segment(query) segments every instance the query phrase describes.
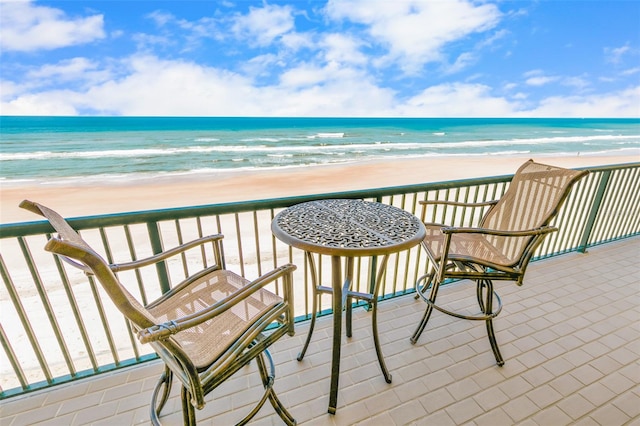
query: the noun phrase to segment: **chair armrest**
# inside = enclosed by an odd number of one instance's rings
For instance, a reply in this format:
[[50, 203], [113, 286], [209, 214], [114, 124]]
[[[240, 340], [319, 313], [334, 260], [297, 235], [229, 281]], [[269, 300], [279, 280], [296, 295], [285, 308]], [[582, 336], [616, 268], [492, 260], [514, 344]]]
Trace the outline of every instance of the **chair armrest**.
[[484, 202], [476, 203], [469, 203], [453, 201], [441, 200], [420, 200], [418, 204], [425, 205], [446, 205], [464, 207], [481, 207], [492, 206], [496, 204], [499, 200], [493, 200]]
[[77, 262], [71, 258], [60, 254], [56, 254], [56, 256], [68, 264], [82, 271], [85, 275], [89, 276], [94, 274], [91, 269], [85, 265], [81, 263]]
[[[456, 201], [438, 200], [423, 200], [419, 201], [422, 206], [420, 219], [425, 223], [425, 218], [427, 211], [427, 205], [438, 206], [446, 206], [442, 209], [445, 213], [447, 210], [447, 206], [466, 208], [475, 209], [472, 210], [472, 214], [476, 212], [478, 208], [484, 208], [488, 207], [487, 211], [483, 213], [483, 217], [484, 216], [493, 209], [498, 202], [498, 200], [493, 200], [484, 202], [472, 203], [460, 202]], [[477, 222], [476, 223], [480, 222], [482, 218], [479, 218], [473, 222]]]
[[[444, 234], [444, 239], [442, 246], [441, 255], [439, 261], [438, 276], [438, 280], [443, 281], [447, 270], [451, 253], [449, 251], [452, 243], [452, 239], [455, 234], [473, 234], [497, 236], [510, 238], [523, 237], [535, 237], [539, 240], [542, 237], [536, 237], [553, 232], [559, 229], [551, 226], [543, 226], [538, 228], [518, 231], [505, 231], [493, 229], [473, 227], [451, 227], [443, 226], [440, 231]], [[498, 265], [485, 259], [473, 256], [469, 254], [465, 258], [466, 260], [490, 266], [497, 269], [502, 268]]]
[[286, 275], [291, 275], [296, 268], [294, 264], [286, 264], [271, 271], [263, 275], [227, 297], [195, 313], [170, 321], [140, 330], [137, 334], [138, 338], [141, 343], [146, 343], [164, 339], [183, 330], [199, 325], [226, 311], [241, 302], [259, 289], [276, 280]]
[[468, 233], [466, 234], [472, 233], [497, 236], [512, 237], [518, 237], [538, 235], [557, 231], [558, 228], [550, 226], [544, 226], [537, 228], [518, 231], [505, 231], [486, 228], [466, 227], [449, 227], [445, 226], [440, 229], [445, 234]]
[[110, 265], [111, 271], [116, 272], [134, 269], [154, 264], [198, 246], [203, 245], [209, 242], [215, 242], [223, 239], [223, 234], [215, 234], [213, 235], [207, 236], [185, 243], [181, 245], [146, 258], [124, 263]]

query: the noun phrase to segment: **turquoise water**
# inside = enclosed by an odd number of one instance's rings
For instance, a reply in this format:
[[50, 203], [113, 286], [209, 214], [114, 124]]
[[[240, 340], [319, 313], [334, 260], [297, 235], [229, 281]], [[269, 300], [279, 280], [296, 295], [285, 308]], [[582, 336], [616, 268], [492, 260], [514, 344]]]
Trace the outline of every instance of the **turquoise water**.
[[631, 161], [638, 161], [640, 150], [640, 119], [490, 119], [428, 118], [422, 119], [400, 118], [199, 118], [177, 117], [0, 117], [0, 180], [3, 184], [62, 181], [102, 182], [238, 170], [308, 166], [351, 162], [370, 159], [421, 158], [466, 156], [527, 155], [531, 156], [608, 154], [629, 155]]

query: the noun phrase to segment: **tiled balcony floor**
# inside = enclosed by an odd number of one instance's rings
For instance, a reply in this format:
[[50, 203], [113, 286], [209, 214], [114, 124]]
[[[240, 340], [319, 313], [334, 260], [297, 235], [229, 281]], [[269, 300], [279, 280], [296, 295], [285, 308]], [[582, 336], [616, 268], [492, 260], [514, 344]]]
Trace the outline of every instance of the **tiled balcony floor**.
[[[331, 346], [331, 317], [321, 317], [305, 360], [298, 362], [294, 359], [308, 331], [308, 322], [297, 327], [296, 337], [283, 337], [273, 351], [278, 376], [274, 387], [299, 424], [310, 425], [456, 425], [465, 424], [476, 425], [640, 425], [640, 237], [592, 248], [587, 254], [573, 253], [531, 264], [523, 287], [501, 282], [497, 286], [505, 307], [495, 322], [497, 338], [506, 361], [505, 367], [496, 367], [483, 323], [459, 320], [435, 311], [419, 342], [414, 347], [408, 340], [424, 308], [424, 303], [407, 296], [380, 303], [378, 317], [383, 351], [394, 382], [386, 384], [377, 363], [371, 335], [370, 314], [359, 308], [354, 313], [354, 337], [344, 338], [337, 415], [327, 415]], [[0, 422], [3, 426], [32, 424], [63, 425], [124, 425], [149, 423], [148, 408], [151, 392], [161, 368], [157, 362], [3, 401]], [[209, 395], [207, 407], [197, 413], [199, 424], [229, 425], [240, 419], [261, 394], [254, 364]], [[475, 303], [468, 281], [445, 287], [438, 298], [442, 301], [468, 295], [469, 307]], [[179, 394], [175, 389], [161, 419], [168, 425], [181, 425]], [[282, 424], [268, 403], [252, 423], [258, 425]]]

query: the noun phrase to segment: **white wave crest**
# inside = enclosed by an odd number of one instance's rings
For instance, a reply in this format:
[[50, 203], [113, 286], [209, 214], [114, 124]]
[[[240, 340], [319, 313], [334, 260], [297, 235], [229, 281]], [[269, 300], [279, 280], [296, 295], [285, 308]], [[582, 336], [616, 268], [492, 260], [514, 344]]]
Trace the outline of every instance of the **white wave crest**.
[[215, 142], [221, 140], [217, 138], [204, 137], [200, 137], [202, 138], [197, 138], [193, 141], [198, 142]]
[[309, 135], [309, 139], [323, 138], [324, 139], [343, 138], [345, 134], [344, 132], [321, 132], [314, 135], [310, 136]]
[[195, 146], [175, 148], [152, 148], [64, 152], [42, 151], [15, 153], [0, 153], [0, 161], [67, 159], [143, 158], [188, 154], [203, 154], [221, 152], [226, 153], [231, 152], [250, 155], [255, 153], [276, 156], [290, 155], [290, 153], [333, 154], [338, 155], [345, 152], [403, 151], [418, 150], [422, 151], [437, 150], [457, 150], [461, 148], [474, 148], [505, 147], [508, 152], [510, 147], [514, 147], [526, 145], [570, 144], [590, 144], [594, 142], [606, 142], [615, 145], [629, 145], [640, 144], [640, 135], [599, 135], [597, 136], [578, 136], [493, 140], [479, 140], [440, 142], [404, 142], [400, 143], [384, 142], [348, 144], [349, 143], [305, 145], [288, 145], [268, 146], [263, 144], [257, 145], [247, 145], [241, 144], [235, 145]]

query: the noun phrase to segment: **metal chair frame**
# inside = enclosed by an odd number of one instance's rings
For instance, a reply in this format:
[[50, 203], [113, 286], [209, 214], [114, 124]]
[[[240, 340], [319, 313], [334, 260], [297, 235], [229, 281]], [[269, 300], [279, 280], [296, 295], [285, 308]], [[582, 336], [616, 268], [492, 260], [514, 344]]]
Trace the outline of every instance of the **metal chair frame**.
[[[430, 271], [418, 278], [415, 285], [416, 299], [420, 298], [427, 303], [427, 307], [410, 340], [414, 345], [423, 332], [434, 309], [460, 319], [480, 321], [485, 321], [488, 338], [498, 366], [505, 365], [499, 349], [492, 321], [502, 311], [502, 302], [495, 290], [493, 281], [514, 281], [520, 287], [531, 258], [546, 236], [559, 229], [549, 225], [558, 212], [574, 184], [585, 175], [588, 171], [576, 171], [542, 164], [529, 160], [518, 169], [509, 187], [501, 199], [482, 203], [467, 203], [432, 200], [420, 201], [423, 206], [422, 216], [423, 222], [428, 205], [454, 206], [472, 209], [479, 208], [488, 208], [477, 227], [459, 227], [425, 223], [429, 233], [422, 244], [431, 265]], [[466, 279], [476, 281], [476, 298], [481, 311], [478, 315], [470, 315], [453, 311], [436, 304], [436, 299], [441, 285], [447, 280], [461, 280]], [[526, 217], [526, 213], [537, 216], [531, 221]], [[528, 222], [535, 222], [535, 226], [528, 226]]]
[[[181, 384], [181, 392], [183, 419], [185, 425], [196, 425], [196, 416], [194, 408], [201, 409], [205, 406], [205, 396], [255, 358], [265, 393], [255, 406], [238, 424], [247, 424], [268, 400], [286, 425], [295, 425], [296, 421], [281, 403], [274, 390], [275, 368], [268, 347], [285, 334], [294, 335], [294, 328], [292, 275], [296, 267], [289, 263], [264, 274], [253, 282], [225, 269], [222, 247], [223, 236], [219, 234], [200, 238], [147, 258], [118, 264], [109, 264], [89, 246], [71, 226], [56, 212], [40, 204], [25, 200], [19, 206], [47, 218], [59, 235], [50, 239], [45, 248], [88, 275], [90, 279], [96, 278], [117, 307], [129, 322], [140, 343], [149, 343], [166, 365], [153, 391], [150, 410], [151, 423], [160, 425], [160, 413], [169, 398], [172, 382], [175, 377]], [[143, 306], [123, 286], [116, 274], [121, 271], [134, 270], [161, 262], [188, 250], [208, 243], [212, 244], [214, 263], [177, 284], [155, 301]], [[279, 280], [283, 283], [283, 297], [277, 296], [264, 287]]]

